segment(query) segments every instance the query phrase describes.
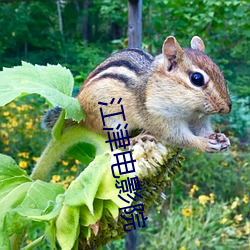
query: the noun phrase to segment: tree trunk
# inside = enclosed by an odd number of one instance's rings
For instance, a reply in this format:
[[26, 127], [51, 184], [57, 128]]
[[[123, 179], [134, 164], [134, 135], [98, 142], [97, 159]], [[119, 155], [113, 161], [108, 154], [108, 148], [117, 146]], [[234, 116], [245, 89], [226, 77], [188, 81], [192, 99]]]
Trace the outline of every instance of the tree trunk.
[[128, 250], [136, 250], [137, 236], [137, 231], [132, 229], [129, 233], [129, 234], [126, 235], [125, 245], [125, 249]]
[[128, 3], [128, 16], [129, 14], [128, 23], [128, 47], [131, 48], [141, 48], [142, 46], [142, 0], [129, 0]]
[[89, 21], [88, 12], [89, 4], [89, 0], [83, 0], [82, 3], [82, 12], [83, 10], [82, 19], [82, 39], [86, 41], [90, 40], [89, 39]]
[[57, 9], [58, 13], [59, 25], [59, 29], [62, 36], [63, 36], [63, 26], [62, 17], [60, 4], [60, 0], [57, 0]]

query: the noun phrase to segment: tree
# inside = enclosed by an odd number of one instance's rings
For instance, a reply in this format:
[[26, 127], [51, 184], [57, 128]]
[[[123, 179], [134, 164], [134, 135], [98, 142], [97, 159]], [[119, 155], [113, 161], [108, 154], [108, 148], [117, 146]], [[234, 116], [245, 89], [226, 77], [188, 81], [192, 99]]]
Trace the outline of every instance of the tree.
[[142, 44], [142, 0], [129, 0], [128, 3], [128, 16], [129, 14], [128, 23], [128, 47], [131, 48], [141, 48]]

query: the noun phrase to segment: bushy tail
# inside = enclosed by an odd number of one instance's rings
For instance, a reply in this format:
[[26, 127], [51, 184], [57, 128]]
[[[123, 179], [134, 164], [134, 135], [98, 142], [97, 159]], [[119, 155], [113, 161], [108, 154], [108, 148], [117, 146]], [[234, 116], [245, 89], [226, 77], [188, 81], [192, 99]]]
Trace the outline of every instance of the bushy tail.
[[42, 118], [41, 122], [42, 124], [42, 128], [46, 130], [51, 130], [54, 126], [58, 119], [61, 113], [61, 110], [63, 110], [59, 107], [57, 106], [53, 108], [47, 110]]

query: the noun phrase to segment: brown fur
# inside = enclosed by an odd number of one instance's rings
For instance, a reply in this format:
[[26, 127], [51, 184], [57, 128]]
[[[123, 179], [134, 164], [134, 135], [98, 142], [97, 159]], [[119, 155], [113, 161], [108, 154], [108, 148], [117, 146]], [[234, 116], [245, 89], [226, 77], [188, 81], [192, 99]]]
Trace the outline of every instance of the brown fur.
[[[193, 37], [191, 45], [197, 49], [182, 49], [174, 37], [168, 37], [163, 45], [163, 53], [155, 58], [145, 52], [138, 50], [125, 50], [113, 55], [98, 66], [87, 78], [78, 96], [78, 98], [87, 115], [87, 118], [84, 124], [88, 128], [98, 132], [104, 133], [100, 112], [100, 106], [97, 102], [110, 102], [113, 97], [117, 100], [121, 97], [125, 112], [126, 118], [126, 122], [124, 122], [121, 115], [106, 118], [108, 127], [114, 127], [119, 124], [123, 125], [127, 122], [129, 126], [129, 131], [136, 129], [142, 129], [148, 132], [159, 140], [166, 144], [175, 145], [182, 147], [195, 147], [209, 152], [218, 151], [222, 143], [218, 143], [214, 146], [207, 137], [213, 133], [207, 114], [216, 113], [226, 113], [230, 112], [231, 104], [224, 77], [215, 63], [206, 55], [202, 52], [205, 48], [202, 40], [198, 37]], [[208, 79], [205, 85], [201, 87], [194, 86], [190, 81], [188, 73], [194, 70], [202, 70]], [[115, 104], [102, 107], [105, 114], [120, 112], [120, 105]]]

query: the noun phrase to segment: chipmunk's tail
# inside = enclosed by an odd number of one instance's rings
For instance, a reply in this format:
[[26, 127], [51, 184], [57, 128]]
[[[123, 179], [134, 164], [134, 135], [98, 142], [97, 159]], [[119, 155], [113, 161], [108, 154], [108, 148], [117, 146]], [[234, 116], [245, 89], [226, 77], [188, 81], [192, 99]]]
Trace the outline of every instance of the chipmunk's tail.
[[54, 126], [58, 119], [61, 113], [61, 109], [62, 110], [60, 107], [56, 106], [56, 107], [49, 109], [46, 111], [45, 111], [44, 115], [41, 120], [42, 128], [46, 130], [51, 130]]

